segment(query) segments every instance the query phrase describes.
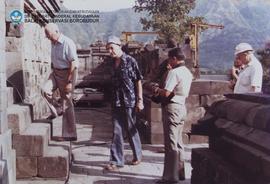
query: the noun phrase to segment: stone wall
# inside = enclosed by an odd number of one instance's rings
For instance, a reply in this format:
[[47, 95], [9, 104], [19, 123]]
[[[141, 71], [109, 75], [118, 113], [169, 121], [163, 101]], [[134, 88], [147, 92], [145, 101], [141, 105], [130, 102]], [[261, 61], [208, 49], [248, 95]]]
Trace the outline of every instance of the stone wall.
[[8, 85], [14, 88], [14, 94], [16, 103], [22, 102], [33, 106], [33, 118], [38, 119], [42, 117], [48, 110], [44, 100], [41, 98], [40, 88], [46, 79], [47, 79], [50, 72], [50, 47], [51, 45], [48, 39], [45, 37], [44, 28], [40, 25], [36, 23], [24, 23], [17, 25], [12, 24], [9, 16], [10, 12], [16, 9], [24, 12], [24, 0], [6, 0], [6, 11], [7, 9], [6, 18], [7, 31], [6, 42], [6, 56], [7, 62], [6, 73], [8, 81]]
[[9, 95], [12, 90], [8, 89], [6, 85], [6, 62], [7, 64], [5, 48], [6, 48], [5, 40], [6, 28], [5, 20], [6, 18], [5, 1], [0, 1], [0, 60], [1, 64], [0, 69], [0, 183], [5, 184], [15, 184], [16, 179], [15, 158], [15, 152], [12, 148], [11, 137], [11, 130], [8, 129], [7, 122], [7, 107], [10, 102], [8, 101], [10, 100]]
[[269, 143], [270, 139], [270, 96], [261, 94], [226, 94], [227, 99], [215, 102], [208, 110], [205, 116], [199, 120], [197, 125], [192, 127], [192, 131], [195, 133], [209, 136], [209, 148], [199, 149], [194, 149], [192, 152], [192, 168], [193, 166], [191, 184], [221, 184], [266, 184], [270, 182], [270, 175], [269, 171], [270, 165], [270, 161], [269, 157], [270, 149]]
[[38, 24], [34, 23], [26, 23], [24, 27], [23, 48], [24, 57], [22, 63], [24, 84], [25, 98], [25, 102], [33, 105], [33, 111], [34, 119], [41, 118], [48, 110], [44, 100], [41, 96], [41, 87], [46, 80], [47, 80], [49, 75], [51, 71], [51, 65], [50, 52], [51, 44], [49, 40], [45, 37], [44, 28]]

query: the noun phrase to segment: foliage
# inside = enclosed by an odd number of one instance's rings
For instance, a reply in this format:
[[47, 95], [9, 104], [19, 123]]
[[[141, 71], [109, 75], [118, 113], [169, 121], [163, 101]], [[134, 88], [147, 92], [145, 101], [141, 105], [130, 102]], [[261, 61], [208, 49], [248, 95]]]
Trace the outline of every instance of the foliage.
[[161, 34], [161, 38], [167, 41], [173, 38], [178, 41], [183, 40], [184, 36], [191, 33], [191, 23], [198, 22], [200, 23], [204, 21], [203, 17], [193, 17], [189, 16], [190, 11], [195, 8], [195, 0], [137, 0], [135, 7], [134, 5], [135, 12], [146, 12], [149, 14], [139, 20], [143, 24], [143, 29], [146, 30], [152, 29], [154, 31], [159, 31]]

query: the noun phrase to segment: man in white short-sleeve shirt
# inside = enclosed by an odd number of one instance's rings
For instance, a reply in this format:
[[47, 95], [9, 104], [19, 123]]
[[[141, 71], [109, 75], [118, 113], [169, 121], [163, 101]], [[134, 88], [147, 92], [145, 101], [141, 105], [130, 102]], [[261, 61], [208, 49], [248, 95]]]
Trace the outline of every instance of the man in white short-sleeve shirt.
[[[73, 141], [77, 140], [77, 134], [76, 129], [74, 107], [72, 97], [72, 93], [74, 89], [75, 82], [77, 73], [78, 61], [77, 51], [75, 44], [71, 39], [60, 33], [59, 29], [57, 25], [53, 23], [50, 23], [45, 26], [45, 31], [46, 37], [52, 42], [51, 53], [52, 71], [48, 79], [42, 87], [42, 94], [46, 101], [50, 109], [52, 114], [49, 118], [50, 119], [63, 115], [62, 122], [62, 136], [54, 140], [63, 141]], [[54, 94], [56, 90], [59, 90], [60, 96], [59, 100], [54, 98]]]
[[254, 55], [253, 52], [253, 48], [247, 43], [241, 43], [236, 46], [235, 51], [235, 55], [237, 59], [241, 60], [241, 61], [245, 66], [243, 70], [239, 73], [239, 76], [234, 89], [234, 93], [252, 93], [261, 92], [262, 88], [262, 83], [263, 71], [261, 63], [258, 60]]
[[163, 125], [164, 139], [165, 151], [164, 166], [163, 175], [161, 180], [157, 181], [157, 183], [178, 183], [179, 180], [185, 180], [184, 163], [184, 150], [182, 138], [182, 134], [184, 123], [187, 113], [185, 105], [185, 100], [189, 93], [192, 81], [192, 75], [188, 68], [185, 65], [184, 59], [185, 57], [182, 52], [180, 48], [175, 48], [170, 50], [168, 54], [169, 57], [168, 62], [172, 69], [168, 72], [163, 89], [157, 87], [153, 87], [153, 90], [156, 95], [167, 98], [166, 102], [162, 102], [162, 113]]

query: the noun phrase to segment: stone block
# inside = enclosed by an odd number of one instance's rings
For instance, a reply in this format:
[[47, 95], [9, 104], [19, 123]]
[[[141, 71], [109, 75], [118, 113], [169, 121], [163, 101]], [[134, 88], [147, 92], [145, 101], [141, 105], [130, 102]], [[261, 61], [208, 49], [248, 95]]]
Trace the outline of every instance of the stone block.
[[160, 108], [151, 107], [150, 109], [149, 105], [146, 109], [145, 107], [146, 115], [146, 120], [150, 122], [162, 122], [162, 109]]
[[225, 96], [221, 95], [200, 95], [200, 106], [207, 108], [211, 106], [214, 102], [221, 100], [224, 100], [225, 98]]
[[227, 106], [223, 110], [227, 112], [226, 115], [227, 113], [226, 119], [227, 119], [234, 122], [239, 123], [244, 123], [244, 122], [246, 118], [247, 114], [249, 114], [250, 110], [253, 108], [255, 108], [261, 104], [250, 102], [248, 102], [236, 100], [229, 100], [231, 101], [229, 105]]
[[163, 134], [157, 134], [159, 133], [155, 134], [157, 133], [151, 133], [151, 144], [164, 144], [164, 139]]
[[220, 81], [202, 80], [195, 80], [194, 82], [193, 80], [190, 91], [190, 95], [195, 95], [193, 94], [202, 95], [206, 95], [204, 94], [210, 95], [223, 94], [232, 93], [232, 91], [229, 87], [229, 81]]
[[[262, 152], [255, 148], [239, 142], [230, 138], [225, 137], [223, 136], [216, 142], [215, 149], [218, 153], [219, 154], [228, 160], [236, 166], [241, 167], [243, 171], [244, 172], [251, 175], [256, 176], [260, 176], [262, 172], [261, 164], [261, 158], [267, 156], [267, 154]], [[210, 148], [211, 149], [214, 147]]]
[[194, 184], [210, 184], [208, 183], [215, 184], [254, 184], [254, 181], [245, 180], [248, 178], [242, 173], [241, 172], [242, 170], [229, 163], [219, 156], [207, 148], [198, 148], [196, 149], [192, 149], [192, 158], [191, 160], [193, 169], [192, 172], [191, 183]]
[[12, 149], [10, 153], [10, 157], [9, 168], [8, 166], [9, 170], [9, 180], [10, 184], [16, 184], [16, 153], [14, 149]]
[[[265, 105], [257, 108], [255, 106], [254, 110], [252, 109], [250, 110], [248, 114], [249, 118], [252, 118], [252, 119], [250, 119], [246, 118], [247, 124], [248, 124], [253, 127], [257, 129], [263, 130], [269, 132], [270, 134], [270, 105]], [[254, 115], [253, 118], [252, 117], [250, 116]]]
[[209, 140], [208, 136], [196, 135], [191, 135], [189, 140], [190, 141], [185, 144], [199, 144], [208, 143], [209, 141]]
[[28, 106], [23, 106], [15, 104], [7, 108], [7, 109], [8, 127], [12, 130], [12, 134], [22, 134], [25, 130], [31, 123], [30, 110]]
[[5, 75], [6, 69], [6, 57], [5, 48], [3, 49], [0, 48], [0, 60], [1, 64], [0, 73], [4, 73]]
[[[23, 53], [19, 52], [6, 52], [6, 72], [7, 78], [9, 78], [16, 75], [19, 71], [23, 70], [23, 68], [22, 64], [24, 59], [23, 58]], [[21, 75], [20, 77], [22, 77]], [[22, 81], [22, 78], [21, 79]]]
[[5, 87], [1, 87], [0, 90], [0, 112], [5, 111], [8, 105], [7, 93], [7, 89]]
[[[10, 154], [12, 149], [11, 148], [12, 143], [11, 142], [11, 131], [9, 130], [6, 131], [0, 134], [0, 141], [1, 155], [0, 155], [2, 159], [8, 160], [9, 161], [9, 157], [12, 155]], [[9, 164], [9, 162], [7, 163]]]
[[48, 178], [61, 178], [65, 179], [68, 175], [69, 167], [69, 159], [68, 155], [69, 155], [68, 151], [66, 150], [62, 147], [49, 147], [49, 149], [45, 156], [43, 157], [38, 157], [38, 175], [39, 177]]
[[16, 151], [16, 155], [19, 156], [30, 156], [28, 157], [37, 156], [43, 156], [43, 155], [46, 150], [48, 146], [48, 140], [50, 136], [49, 129], [49, 124], [35, 123], [29, 126], [21, 135], [18, 135], [14, 134], [13, 137], [13, 147]]
[[151, 133], [160, 134], [164, 135], [163, 134], [163, 124], [161, 123], [152, 123], [151, 121]]
[[1, 134], [5, 133], [8, 129], [7, 118], [7, 112], [5, 111], [0, 111], [0, 134]]
[[7, 82], [6, 75], [5, 73], [4, 73], [0, 73], [0, 88], [5, 88], [7, 83], [6, 80]]
[[6, 7], [13, 7], [11, 6], [16, 7], [20, 8], [20, 6], [23, 10], [23, 1], [17, 0], [6, 0], [5, 3], [6, 3]]
[[37, 167], [38, 169], [37, 162], [37, 157], [20, 157], [20, 156], [16, 158], [16, 178], [18, 179], [29, 178], [36, 177], [37, 175]]
[[187, 116], [185, 120], [184, 129], [183, 131], [186, 132], [190, 132], [191, 130], [192, 123], [193, 124], [197, 124], [198, 120], [202, 118], [203, 117], [205, 113], [205, 109], [202, 107], [192, 107], [194, 108], [190, 108], [187, 112]]
[[262, 166], [262, 173], [265, 179], [269, 182], [270, 180], [270, 156], [268, 156], [260, 158], [263, 160], [261, 160]]
[[7, 107], [11, 106], [14, 102], [13, 92], [14, 94], [14, 92], [12, 87], [7, 87], [7, 100], [8, 106]]
[[24, 49], [23, 48], [22, 38], [10, 37], [6, 37], [6, 52], [20, 52]]
[[189, 95], [186, 99], [186, 107], [188, 111], [193, 108], [202, 106], [200, 104], [200, 96], [198, 95]]
[[270, 104], [270, 98], [268, 94], [253, 93], [250, 93], [246, 94], [226, 94], [225, 96], [229, 99], [235, 99], [243, 101], [258, 103], [263, 104]]
[[7, 22], [6, 24], [6, 28], [7, 36], [10, 37], [19, 37], [17, 38], [23, 37], [24, 33], [24, 23], [16, 24], [10, 23], [12, 22]]
[[6, 26], [5, 21], [4, 12], [0, 11], [0, 50], [5, 50], [5, 41], [4, 43], [6, 32]]

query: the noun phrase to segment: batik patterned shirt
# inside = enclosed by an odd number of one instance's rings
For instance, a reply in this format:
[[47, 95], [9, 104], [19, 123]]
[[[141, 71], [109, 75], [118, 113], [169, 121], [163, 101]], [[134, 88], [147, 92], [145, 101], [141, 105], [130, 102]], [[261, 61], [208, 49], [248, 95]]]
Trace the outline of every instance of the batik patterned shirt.
[[128, 107], [132, 108], [135, 107], [137, 94], [136, 93], [136, 82], [142, 79], [142, 76], [137, 63], [135, 59], [129, 55], [128, 55], [124, 53], [121, 57], [121, 61], [118, 67], [112, 69], [112, 86], [113, 90], [112, 99], [112, 103], [113, 107]]

